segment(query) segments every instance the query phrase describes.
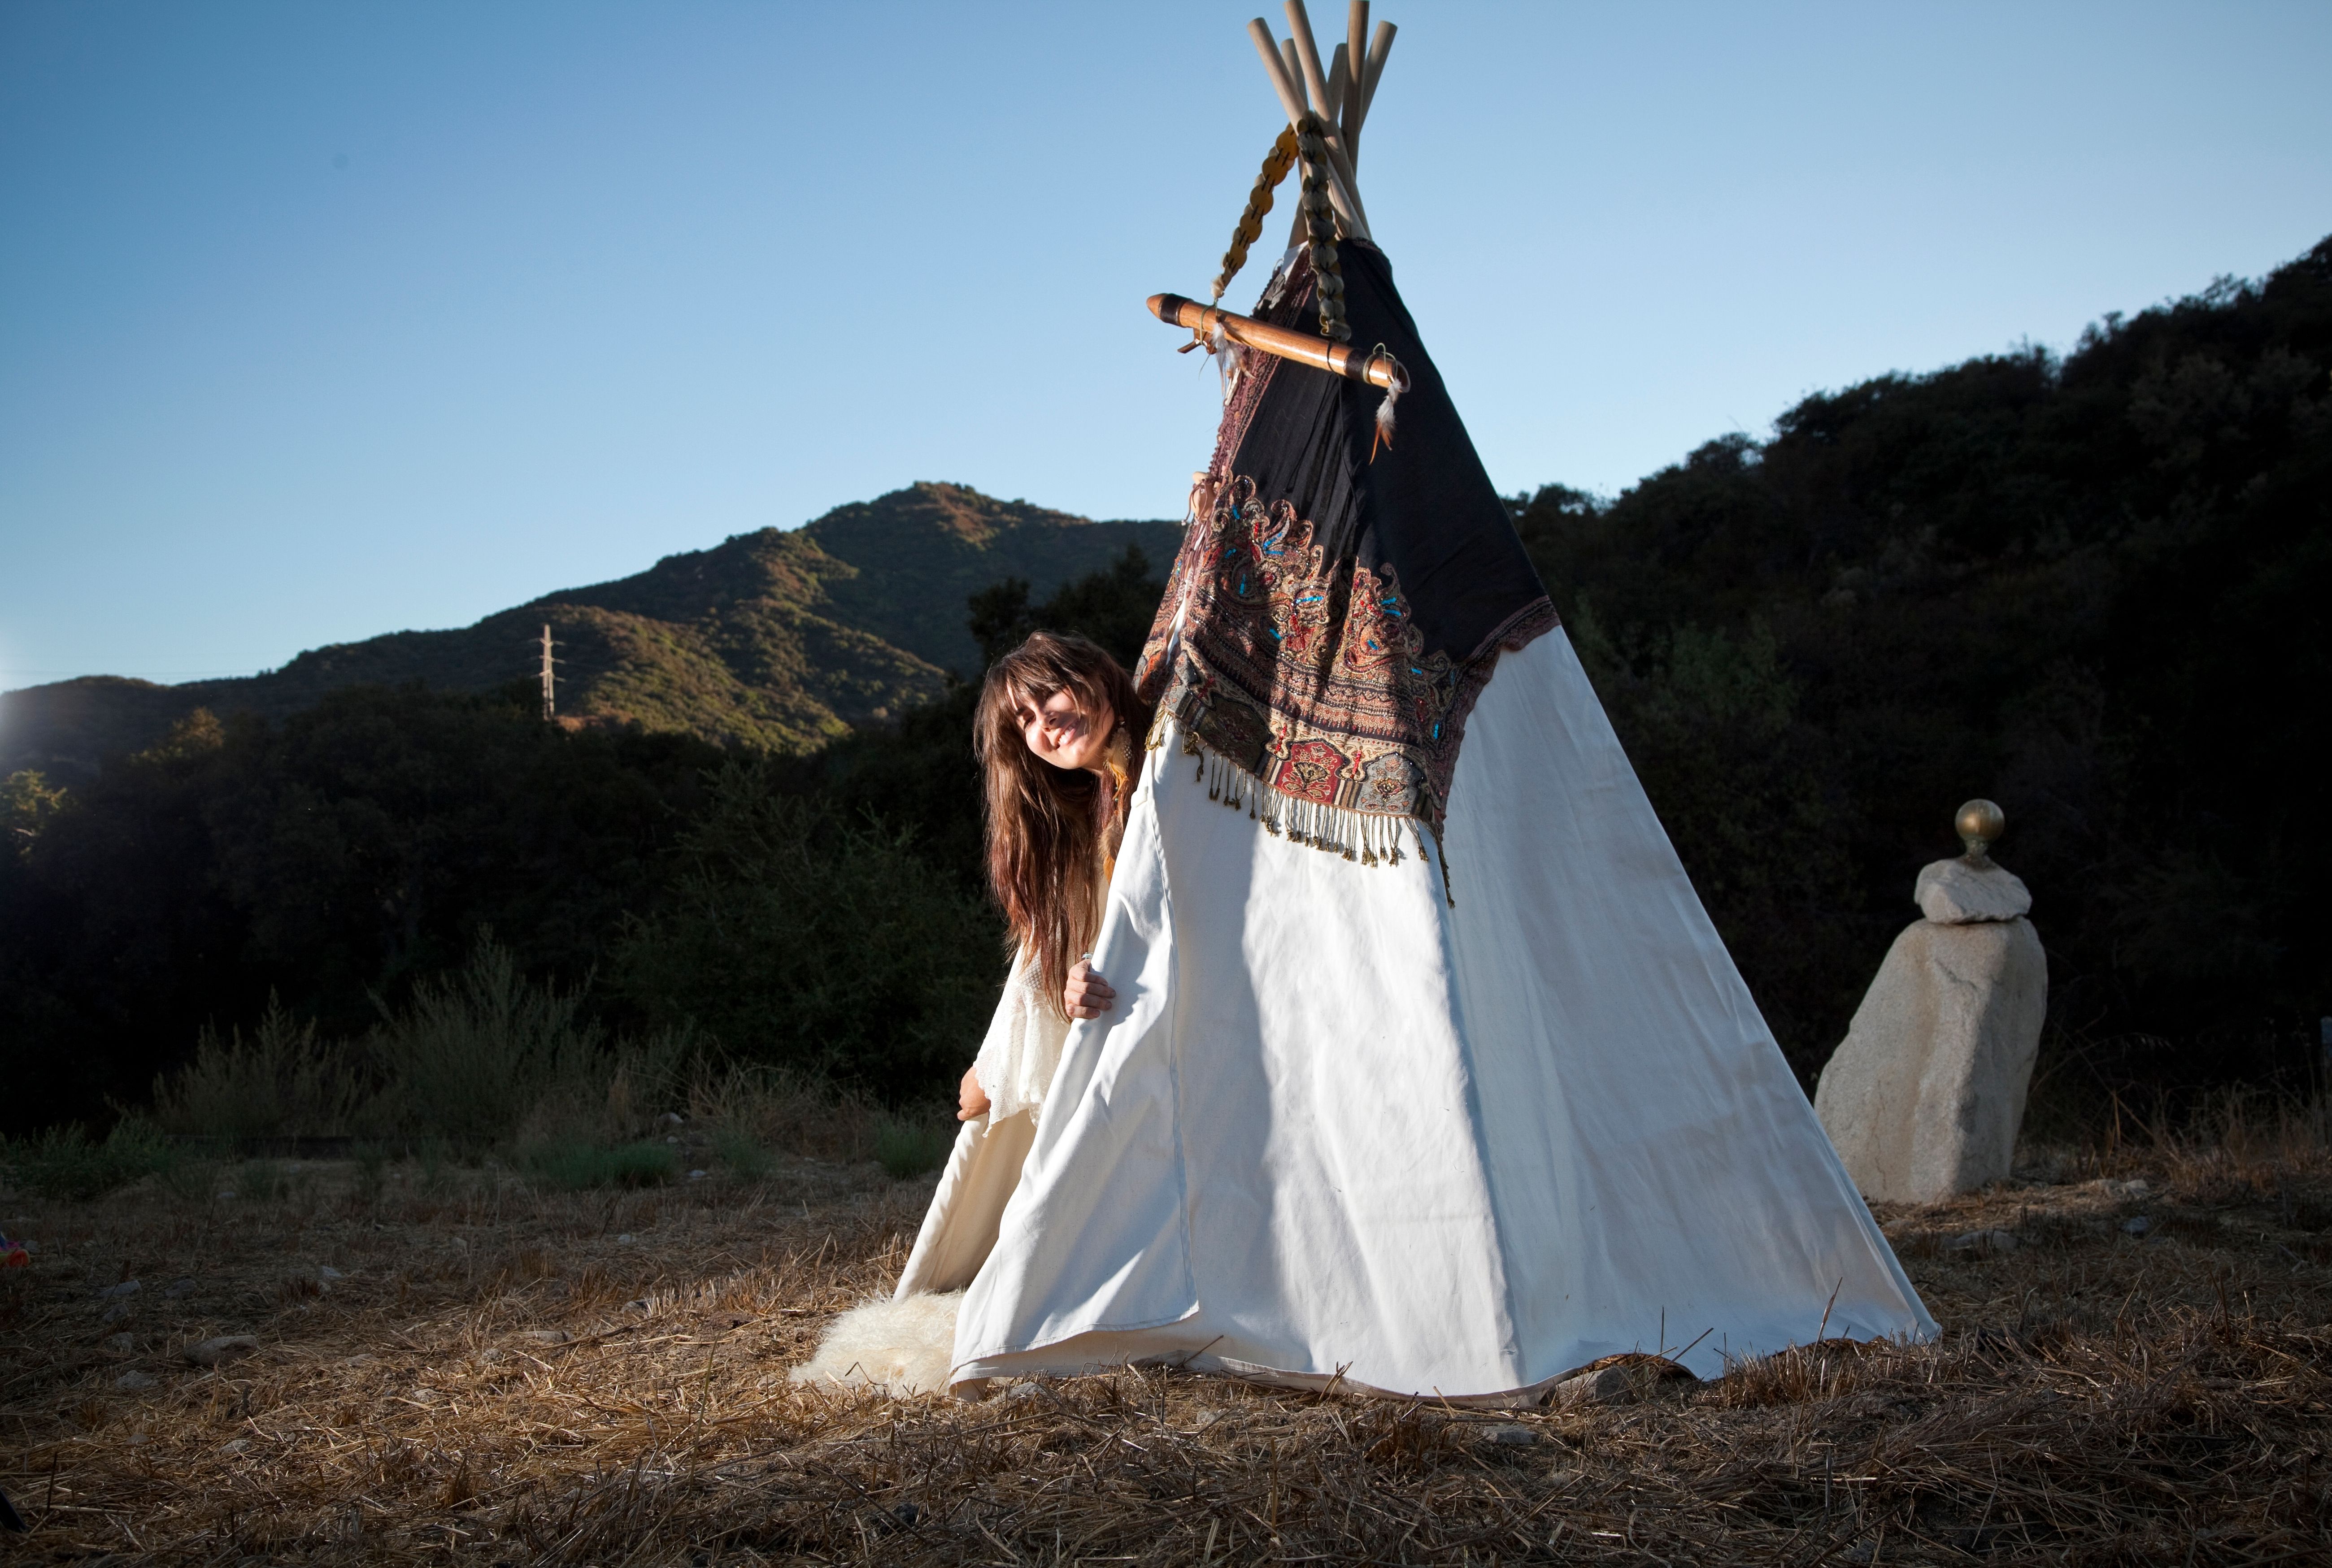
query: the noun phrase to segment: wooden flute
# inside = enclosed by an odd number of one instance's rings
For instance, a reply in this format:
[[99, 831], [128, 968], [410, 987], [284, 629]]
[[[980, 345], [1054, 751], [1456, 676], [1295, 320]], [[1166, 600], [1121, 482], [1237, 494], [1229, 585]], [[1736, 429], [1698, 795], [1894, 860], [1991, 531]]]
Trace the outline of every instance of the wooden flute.
[[1353, 380], [1390, 389], [1397, 368], [1391, 357], [1299, 331], [1271, 325], [1171, 292], [1151, 296], [1146, 303], [1152, 314], [1166, 324], [1190, 329], [1205, 341], [1219, 324], [1228, 340]]

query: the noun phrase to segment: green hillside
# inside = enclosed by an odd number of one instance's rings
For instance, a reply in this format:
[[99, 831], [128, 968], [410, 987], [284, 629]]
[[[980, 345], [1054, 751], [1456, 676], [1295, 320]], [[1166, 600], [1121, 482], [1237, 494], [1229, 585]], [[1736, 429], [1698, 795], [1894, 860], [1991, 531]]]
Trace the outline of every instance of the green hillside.
[[549, 624], [559, 648], [559, 715], [569, 728], [642, 727], [779, 751], [801, 750], [940, 694], [949, 671], [976, 673], [981, 655], [965, 625], [968, 597], [1007, 578], [1025, 578], [1037, 595], [1103, 568], [1135, 544], [1161, 569], [1180, 543], [1176, 522], [1099, 521], [928, 482], [836, 510], [797, 531], [766, 529], [667, 558], [632, 578], [546, 595], [460, 629], [392, 634], [310, 651], [260, 676], [165, 686], [113, 677], [88, 677], [0, 694], [0, 773], [29, 766], [68, 774], [86, 770], [105, 755], [143, 749], [196, 708], [284, 717], [349, 685], [423, 683], [435, 691], [485, 692], [533, 674], [540, 626]]

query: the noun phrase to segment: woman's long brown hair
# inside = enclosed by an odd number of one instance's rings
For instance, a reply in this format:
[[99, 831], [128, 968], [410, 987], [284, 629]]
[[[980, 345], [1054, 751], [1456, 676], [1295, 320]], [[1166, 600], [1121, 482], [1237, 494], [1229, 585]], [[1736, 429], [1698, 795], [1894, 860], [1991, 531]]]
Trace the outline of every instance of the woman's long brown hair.
[[1126, 673], [1104, 649], [1081, 636], [1038, 632], [989, 668], [977, 709], [974, 740], [984, 770], [989, 875], [1016, 943], [1033, 951], [1050, 1005], [1059, 1014], [1069, 971], [1099, 932], [1103, 889], [1098, 884], [1099, 845], [1105, 825], [1101, 782], [1086, 770], [1057, 769], [1029, 751], [1017, 716], [1023, 704], [1037, 706], [1066, 690], [1089, 718], [1113, 717], [1113, 739], [1122, 732], [1140, 752], [1151, 716]]

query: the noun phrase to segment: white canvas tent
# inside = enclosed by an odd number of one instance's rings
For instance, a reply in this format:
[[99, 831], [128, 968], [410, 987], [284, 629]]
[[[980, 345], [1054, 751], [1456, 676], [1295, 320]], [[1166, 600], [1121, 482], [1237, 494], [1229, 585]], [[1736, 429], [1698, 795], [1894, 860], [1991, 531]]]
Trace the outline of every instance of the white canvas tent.
[[[1252, 322], [1167, 298], [1215, 347], [1248, 346], [1139, 680], [1160, 706], [1093, 958], [1120, 998], [1105, 1018], [1062, 1027], [1015, 978], [980, 1064], [998, 1106], [961, 1137], [892, 1306], [855, 1315], [799, 1375], [873, 1378], [911, 1389], [1157, 1361], [1292, 1383], [1497, 1402], [1524, 1401], [1601, 1355], [1664, 1353], [1698, 1373], [1822, 1336], [1924, 1338], [1935, 1331], [1816, 1121], [1677, 859], [1470, 447], [1364, 226], [1353, 154], [1392, 30], [1362, 53], [1367, 5], [1352, 5], [1350, 42], [1323, 64], [1298, 0], [1289, 0], [1290, 47], [1253, 25], [1284, 110], [1304, 129], [1305, 227]], [[1352, 355], [1327, 333], [1280, 350], [1340, 291]], [[1382, 386], [1403, 390], [1395, 447], [1371, 437]]]

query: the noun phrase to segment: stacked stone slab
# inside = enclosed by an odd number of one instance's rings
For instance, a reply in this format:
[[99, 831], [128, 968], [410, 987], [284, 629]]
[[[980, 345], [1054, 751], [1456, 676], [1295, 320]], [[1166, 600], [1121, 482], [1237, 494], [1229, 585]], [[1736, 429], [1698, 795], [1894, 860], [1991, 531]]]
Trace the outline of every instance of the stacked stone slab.
[[1989, 833], [1970, 837], [1969, 856], [1930, 864], [1920, 872], [1914, 891], [1924, 917], [1899, 934], [1819, 1081], [1815, 1104], [1821, 1120], [1860, 1191], [1871, 1200], [1935, 1202], [2008, 1176], [2047, 1003], [2045, 953], [2028, 919], [2031, 895], [2020, 879], [1988, 860], [1982, 841]]

